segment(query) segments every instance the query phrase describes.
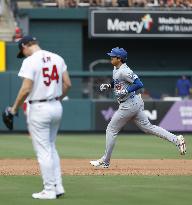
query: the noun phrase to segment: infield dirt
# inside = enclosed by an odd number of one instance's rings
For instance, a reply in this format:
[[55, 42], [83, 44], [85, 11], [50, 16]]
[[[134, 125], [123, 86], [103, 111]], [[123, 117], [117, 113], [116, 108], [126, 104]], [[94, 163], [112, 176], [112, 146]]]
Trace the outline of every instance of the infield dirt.
[[[111, 161], [111, 165], [108, 169], [98, 168], [92, 167], [89, 163], [90, 159], [62, 159], [61, 163], [62, 171], [62, 175], [158, 175], [156, 176], [163, 175], [192, 175], [192, 160], [172, 159], [152, 159], [148, 160], [142, 159], [115, 159]], [[31, 159], [0, 159], [0, 175], [39, 175], [40, 173], [38, 164], [37, 160]]]

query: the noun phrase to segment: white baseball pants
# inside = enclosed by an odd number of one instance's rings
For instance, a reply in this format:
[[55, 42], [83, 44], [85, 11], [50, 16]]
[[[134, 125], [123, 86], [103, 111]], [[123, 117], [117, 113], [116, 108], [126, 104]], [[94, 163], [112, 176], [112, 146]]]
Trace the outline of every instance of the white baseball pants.
[[44, 189], [49, 190], [55, 190], [55, 185], [62, 185], [61, 169], [60, 164], [60, 159], [55, 146], [55, 142], [60, 123], [62, 117], [63, 109], [60, 101], [52, 100], [54, 101], [35, 103], [30, 105], [29, 115], [28, 116], [28, 125], [29, 131], [32, 137], [33, 146], [36, 153], [37, 157], [40, 167], [41, 174], [43, 179]]

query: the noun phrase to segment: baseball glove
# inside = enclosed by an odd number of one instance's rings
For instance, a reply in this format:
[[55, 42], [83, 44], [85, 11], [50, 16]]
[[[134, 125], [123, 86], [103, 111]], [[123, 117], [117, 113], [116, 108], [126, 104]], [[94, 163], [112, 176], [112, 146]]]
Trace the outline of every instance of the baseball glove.
[[6, 108], [2, 113], [2, 119], [6, 127], [10, 130], [14, 129], [13, 128], [14, 116], [10, 111], [10, 107], [6, 107]]

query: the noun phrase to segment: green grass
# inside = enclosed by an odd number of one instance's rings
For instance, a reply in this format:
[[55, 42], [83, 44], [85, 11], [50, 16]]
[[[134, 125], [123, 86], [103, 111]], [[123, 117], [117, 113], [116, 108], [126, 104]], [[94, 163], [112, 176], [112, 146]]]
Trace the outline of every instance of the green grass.
[[[89, 205], [172, 205], [187, 205], [191, 204], [192, 198], [191, 190], [192, 184], [192, 176], [63, 176], [64, 183], [67, 193], [65, 197], [57, 200], [46, 201], [31, 199], [32, 192], [40, 191], [42, 187], [42, 181], [40, 176], [0, 176], [0, 205], [11, 205], [15, 204], [24, 205]], [[164, 158], [171, 159], [177, 159], [181, 158], [177, 150], [174, 145], [166, 141], [153, 136], [129, 134], [129, 138], [127, 135], [119, 135], [112, 158], [127, 158], [160, 159]], [[62, 158], [98, 158], [103, 154], [105, 146], [105, 135], [89, 135], [65, 134], [58, 136], [57, 143], [59, 153]], [[4, 135], [0, 134], [0, 158], [36, 158], [32, 146], [31, 139], [26, 135]], [[192, 137], [186, 136], [188, 151], [186, 156], [182, 157], [184, 159], [191, 159], [192, 153]]]
[[170, 176], [124, 176], [65, 176], [64, 181], [67, 193], [64, 198], [49, 201], [47, 200], [35, 200], [30, 197], [32, 193], [40, 190], [41, 186], [41, 182], [40, 177], [34, 176], [19, 176], [21, 177], [14, 176], [10, 177], [0, 176], [0, 204], [11, 205], [15, 204], [24, 205], [59, 205], [63, 204], [68, 205], [118, 205], [179, 205], [190, 205], [192, 200], [191, 190], [192, 180], [192, 176], [176, 176], [178, 177]]
[[[147, 159], [177, 159], [181, 158], [176, 148], [173, 144], [159, 138], [153, 136], [143, 135], [136, 135], [130, 134], [128, 135], [119, 135], [116, 144], [112, 157], [112, 158]], [[103, 153], [105, 148], [105, 134], [95, 135], [88, 134], [82, 135], [74, 134], [72, 135], [68, 134], [58, 135], [57, 142], [57, 146], [59, 153], [62, 158], [96, 158], [100, 157]], [[35, 153], [34, 153], [31, 141], [27, 135], [4, 135], [0, 134], [0, 158], [35, 158]], [[191, 159], [192, 153], [192, 137], [186, 135], [187, 149], [187, 155], [181, 157], [184, 159]]]

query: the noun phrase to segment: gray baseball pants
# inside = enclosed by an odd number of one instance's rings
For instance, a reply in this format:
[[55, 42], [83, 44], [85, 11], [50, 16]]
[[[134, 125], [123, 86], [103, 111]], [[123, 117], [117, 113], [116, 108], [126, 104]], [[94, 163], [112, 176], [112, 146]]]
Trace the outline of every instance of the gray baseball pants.
[[142, 99], [139, 95], [136, 95], [135, 97], [131, 99], [131, 98], [128, 99], [124, 102], [120, 104], [118, 109], [113, 116], [107, 127], [106, 132], [106, 147], [104, 156], [101, 159], [105, 162], [110, 162], [111, 155], [115, 144], [117, 135], [119, 132], [128, 121], [134, 121], [134, 122], [140, 129], [146, 133], [152, 134], [159, 137], [167, 140], [171, 142], [176, 144], [177, 142], [177, 136], [169, 132], [162, 128], [155, 125], [152, 125], [148, 119], [144, 111], [144, 103]]

